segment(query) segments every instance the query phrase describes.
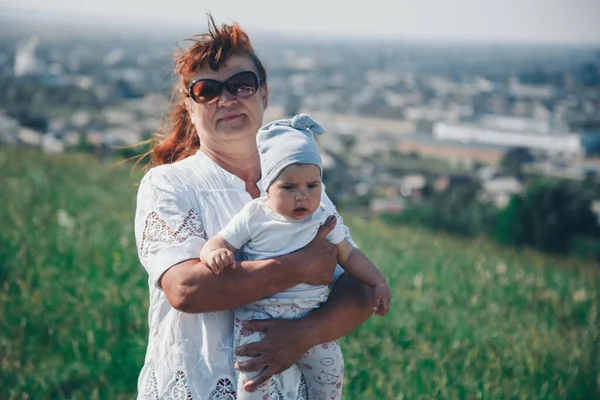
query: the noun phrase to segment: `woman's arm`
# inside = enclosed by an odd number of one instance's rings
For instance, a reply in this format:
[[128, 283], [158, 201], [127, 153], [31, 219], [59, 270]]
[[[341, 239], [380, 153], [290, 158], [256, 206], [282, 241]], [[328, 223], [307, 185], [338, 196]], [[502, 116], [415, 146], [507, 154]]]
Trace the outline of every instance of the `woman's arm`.
[[250, 303], [264, 297], [269, 296], [301, 283], [320, 285], [331, 283], [337, 259], [336, 248], [323, 238], [334, 228], [336, 221], [332, 216], [319, 230], [315, 238], [300, 251], [269, 260], [259, 261], [245, 261], [237, 264], [236, 269], [227, 269], [217, 275], [197, 259], [191, 259], [175, 265], [167, 270], [159, 279], [159, 283], [171, 305], [178, 310], [190, 313], [212, 312], [230, 309]]
[[247, 321], [242, 322], [245, 328], [256, 331], [266, 332], [265, 337], [259, 342], [254, 342], [236, 349], [236, 355], [255, 357], [250, 360], [236, 364], [236, 368], [243, 371], [258, 371], [264, 368], [253, 380], [245, 385], [245, 389], [252, 391], [271, 377], [288, 369], [296, 362], [311, 348], [319, 344], [335, 340], [349, 333], [362, 324], [373, 313], [372, 306], [373, 290], [349, 274], [344, 274], [333, 287], [327, 302], [304, 318], [293, 320], [276, 319]]

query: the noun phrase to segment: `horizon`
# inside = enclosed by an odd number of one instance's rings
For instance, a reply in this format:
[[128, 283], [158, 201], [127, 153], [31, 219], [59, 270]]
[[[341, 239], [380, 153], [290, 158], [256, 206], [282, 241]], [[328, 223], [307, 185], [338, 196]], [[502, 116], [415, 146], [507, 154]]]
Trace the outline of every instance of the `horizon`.
[[[217, 24], [237, 22], [252, 35], [276, 35], [285, 37], [329, 40], [333, 39], [411, 41], [430, 43], [483, 44], [521, 44], [595, 46], [600, 45], [600, 25], [593, 21], [594, 15], [600, 15], [600, 3], [592, 0], [579, 0], [570, 5], [570, 13], [557, 7], [535, 8], [535, 3], [541, 0], [528, 0], [526, 9], [501, 7], [505, 14], [494, 14], [494, 19], [490, 19], [490, 14], [494, 13], [493, 2], [473, 10], [475, 0], [458, 0], [451, 13], [439, 19], [444, 10], [443, 3], [437, 5], [435, 14], [412, 4], [414, 21], [408, 15], [403, 22], [397, 15], [378, 15], [375, 19], [373, 10], [364, 11], [364, 17], [357, 23], [349, 25], [357, 12], [351, 6], [343, 10], [334, 10], [333, 16], [328, 15], [324, 8], [323, 15], [310, 21], [304, 21], [306, 10], [296, 10], [301, 24], [290, 23], [281, 25], [281, 21], [272, 21], [272, 17], [282, 14], [276, 8], [267, 17], [253, 15], [254, 11], [242, 8], [237, 10], [215, 4], [210, 8]], [[70, 7], [65, 10], [70, 0], [56, 0], [52, 6], [30, 0], [21, 0], [18, 6], [14, 0], [5, 0], [1, 6], [4, 21], [19, 23], [40, 23], [44, 25], [60, 25], [64, 27], [84, 27], [88, 29], [92, 24], [94, 29], [115, 28], [137, 32], [148, 31], [150, 27], [155, 27], [166, 33], [203, 31], [207, 25], [205, 6], [195, 8], [197, 12], [181, 13], [175, 6], [169, 7], [170, 13], [155, 7], [140, 13], [122, 8], [118, 14], [104, 6], [99, 8], [98, 0], [89, 0], [90, 6]], [[395, 14], [393, 7], [386, 7], [390, 14]], [[448, 25], [435, 22], [454, 20]], [[136, 1], [129, 1], [127, 5], [135, 7]], [[535, 19], [519, 25], [533, 15]], [[174, 3], [191, 3], [187, 0], [179, 0]], [[542, 4], [555, 3], [557, 1], [547, 1]], [[160, 10], [165, 17], [156, 14]], [[427, 0], [430, 4], [436, 0]]]

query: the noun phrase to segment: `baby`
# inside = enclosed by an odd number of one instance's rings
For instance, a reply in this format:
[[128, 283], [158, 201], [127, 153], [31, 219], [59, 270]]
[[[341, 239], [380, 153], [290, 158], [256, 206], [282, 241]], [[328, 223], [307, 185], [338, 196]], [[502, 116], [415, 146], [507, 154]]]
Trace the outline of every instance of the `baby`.
[[[201, 249], [200, 258], [216, 274], [228, 267], [235, 267], [234, 253], [241, 249], [243, 260], [259, 260], [273, 258], [296, 251], [308, 244], [328, 217], [328, 207], [321, 202], [322, 190], [322, 162], [313, 133], [322, 134], [324, 129], [307, 115], [301, 114], [292, 119], [274, 121], [262, 127], [257, 134], [257, 145], [260, 154], [262, 181], [266, 196], [252, 200], [236, 215], [220, 233], [209, 240]], [[302, 284], [234, 310], [235, 316], [235, 347], [260, 340], [260, 332], [249, 332], [241, 327], [241, 320], [276, 318], [294, 319], [304, 317], [327, 299], [329, 287]], [[341, 350], [337, 342], [331, 342], [311, 348], [298, 363], [307, 386], [310, 400], [318, 398], [341, 399], [344, 366]], [[340, 227], [336, 226], [326, 239], [337, 247], [338, 263], [347, 271], [374, 289], [373, 309], [377, 315], [383, 316], [388, 312], [391, 294], [385, 279], [376, 266], [357, 248], [351, 244]], [[258, 373], [239, 373], [237, 399], [244, 400], [268, 398], [270, 387], [268, 383], [260, 386], [256, 392], [250, 393], [243, 390], [244, 384]], [[241, 358], [236, 361], [243, 361], [249, 358]]]

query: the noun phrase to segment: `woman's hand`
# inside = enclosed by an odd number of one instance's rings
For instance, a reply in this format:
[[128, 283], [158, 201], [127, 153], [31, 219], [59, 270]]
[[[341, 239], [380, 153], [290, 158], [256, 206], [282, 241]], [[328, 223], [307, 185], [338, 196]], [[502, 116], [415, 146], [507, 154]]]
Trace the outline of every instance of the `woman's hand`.
[[312, 285], [326, 285], [331, 283], [333, 279], [333, 275], [337, 261], [337, 251], [336, 247], [327, 241], [326, 237], [334, 228], [336, 224], [336, 218], [331, 215], [319, 229], [315, 237], [303, 248], [285, 257], [290, 257], [290, 263], [297, 268], [302, 276], [302, 282]]
[[318, 343], [311, 343], [311, 335], [302, 328], [302, 324], [297, 324], [298, 320], [271, 319], [263, 320], [242, 321], [243, 327], [253, 331], [265, 332], [265, 336], [261, 341], [248, 344], [235, 349], [235, 355], [254, 357], [250, 360], [236, 363], [236, 369], [246, 372], [261, 371], [256, 377], [244, 385], [244, 390], [251, 392], [255, 391], [258, 386], [270, 379], [273, 375], [283, 372], [292, 366], [312, 347]]

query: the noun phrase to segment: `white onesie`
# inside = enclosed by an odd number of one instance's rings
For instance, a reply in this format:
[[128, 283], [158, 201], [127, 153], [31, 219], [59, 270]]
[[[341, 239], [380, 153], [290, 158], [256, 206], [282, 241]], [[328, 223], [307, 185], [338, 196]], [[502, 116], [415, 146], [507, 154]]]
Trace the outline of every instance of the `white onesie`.
[[[329, 216], [323, 204], [310, 216], [299, 221], [284, 217], [271, 210], [265, 203], [266, 198], [258, 198], [246, 204], [242, 210], [234, 216], [220, 234], [230, 245], [241, 250], [242, 260], [261, 260], [273, 258], [294, 252], [307, 245], [315, 236], [319, 228]], [[262, 339], [262, 332], [253, 332], [243, 329], [241, 325], [242, 320], [275, 318], [294, 319], [303, 317], [326, 301], [329, 289], [326, 285], [319, 286], [300, 284], [289, 289], [234, 310], [235, 317], [234, 328], [234, 343], [236, 347]], [[297, 364], [302, 371], [308, 391], [309, 400], [333, 400], [341, 398], [344, 367], [342, 353], [339, 345], [336, 341], [319, 345], [309, 350]], [[243, 384], [258, 374], [239, 372], [237, 398], [243, 400], [268, 398], [271, 385], [267, 382], [259, 387], [257, 391], [250, 393], [243, 390]], [[325, 238], [333, 244], [338, 244], [346, 238], [344, 231], [337, 225]], [[237, 357], [237, 361], [246, 361], [248, 357]], [[279, 379], [276, 375], [271, 379]]]

